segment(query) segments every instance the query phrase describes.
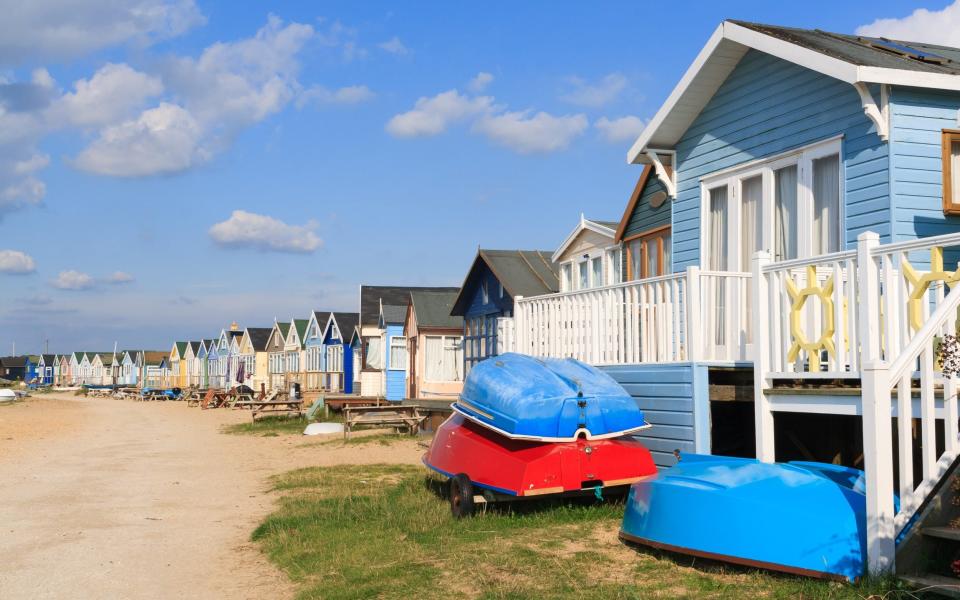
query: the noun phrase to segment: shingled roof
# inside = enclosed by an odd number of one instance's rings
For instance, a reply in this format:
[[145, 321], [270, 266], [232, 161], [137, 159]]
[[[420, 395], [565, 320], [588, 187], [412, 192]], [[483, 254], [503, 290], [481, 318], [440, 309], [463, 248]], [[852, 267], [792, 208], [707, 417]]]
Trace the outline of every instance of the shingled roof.
[[458, 295], [457, 291], [445, 292], [429, 292], [417, 291], [410, 294], [414, 314], [418, 328], [436, 328], [463, 329], [463, 318], [459, 316], [451, 316], [451, 310]]
[[254, 351], [261, 352], [266, 350], [270, 335], [273, 329], [271, 328], [247, 328], [247, 332]]
[[409, 301], [409, 294], [413, 291], [457, 291], [457, 287], [429, 287], [407, 286], [371, 286], [363, 285], [360, 290], [360, 325], [376, 325], [379, 319], [381, 302], [388, 305], [406, 306]]

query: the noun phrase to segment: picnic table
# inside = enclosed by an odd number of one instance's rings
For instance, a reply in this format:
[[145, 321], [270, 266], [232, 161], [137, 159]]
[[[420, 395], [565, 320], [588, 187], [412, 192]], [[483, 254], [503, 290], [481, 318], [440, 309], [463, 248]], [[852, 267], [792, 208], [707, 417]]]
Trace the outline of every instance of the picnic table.
[[144, 401], [156, 400], [157, 401], [164, 400], [164, 401], [168, 399], [165, 390], [157, 389], [152, 389], [148, 390], [141, 391], [141, 399]]
[[349, 436], [355, 426], [392, 427], [399, 429], [406, 428], [411, 436], [419, 432], [420, 427], [427, 417], [420, 414], [419, 406], [413, 405], [386, 405], [382, 406], [343, 406], [344, 422], [344, 438], [349, 440]]
[[295, 416], [299, 417], [303, 415], [303, 399], [284, 397], [279, 396], [274, 398], [253, 399], [244, 402], [245, 406], [249, 406], [251, 410], [252, 420], [256, 421], [258, 415], [265, 414], [285, 413], [289, 416]]

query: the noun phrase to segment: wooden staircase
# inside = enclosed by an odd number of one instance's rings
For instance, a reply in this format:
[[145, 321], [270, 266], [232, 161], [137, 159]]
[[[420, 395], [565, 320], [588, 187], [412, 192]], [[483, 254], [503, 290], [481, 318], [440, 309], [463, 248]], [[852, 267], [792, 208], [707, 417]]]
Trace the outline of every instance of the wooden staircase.
[[919, 591], [936, 593], [947, 597], [960, 598], [960, 579], [952, 573], [951, 562], [960, 559], [960, 459], [956, 459], [919, 509], [910, 528], [898, 540], [896, 554], [896, 575], [913, 586]]

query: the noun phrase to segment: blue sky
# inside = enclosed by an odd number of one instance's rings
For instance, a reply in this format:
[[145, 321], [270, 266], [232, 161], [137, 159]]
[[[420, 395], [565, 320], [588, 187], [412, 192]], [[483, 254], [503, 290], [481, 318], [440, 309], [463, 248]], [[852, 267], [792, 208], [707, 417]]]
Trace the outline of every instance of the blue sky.
[[912, 14], [915, 9], [944, 10], [945, 3], [884, 2], [493, 3], [274, 2], [267, 5], [181, 0], [133, 0], [129, 2], [36, 0], [27, 6], [2, 0], [0, 31], [0, 351], [39, 352], [45, 339], [56, 352], [134, 347], [166, 349], [173, 340], [212, 337], [233, 319], [245, 326], [269, 326], [274, 319], [304, 318], [311, 309], [356, 310], [359, 284], [459, 285], [478, 247], [555, 249], [582, 212], [593, 218], [619, 219], [639, 171], [625, 162], [626, 151], [645, 120], [652, 116], [716, 26], [726, 17], [850, 33], [881, 18], [880, 32], [928, 31], [928, 19], [960, 25], [957, 5], [937, 14]]

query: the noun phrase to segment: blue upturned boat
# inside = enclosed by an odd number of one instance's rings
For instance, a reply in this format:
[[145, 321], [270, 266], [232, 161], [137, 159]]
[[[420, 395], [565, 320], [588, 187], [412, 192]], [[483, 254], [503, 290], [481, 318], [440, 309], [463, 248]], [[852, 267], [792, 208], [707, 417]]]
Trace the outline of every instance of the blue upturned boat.
[[608, 375], [593, 367], [572, 359], [538, 359], [512, 352], [482, 361], [470, 371], [459, 399], [453, 405], [453, 409], [468, 419], [510, 438], [548, 442], [571, 441], [581, 436], [590, 439], [607, 439], [630, 434], [649, 427], [635, 400]]
[[684, 454], [677, 465], [633, 485], [630, 490], [620, 536], [624, 540], [675, 552], [762, 568], [818, 577], [853, 580], [863, 575], [866, 540], [864, 475], [862, 471], [829, 464], [804, 462], [764, 463], [751, 459]]

